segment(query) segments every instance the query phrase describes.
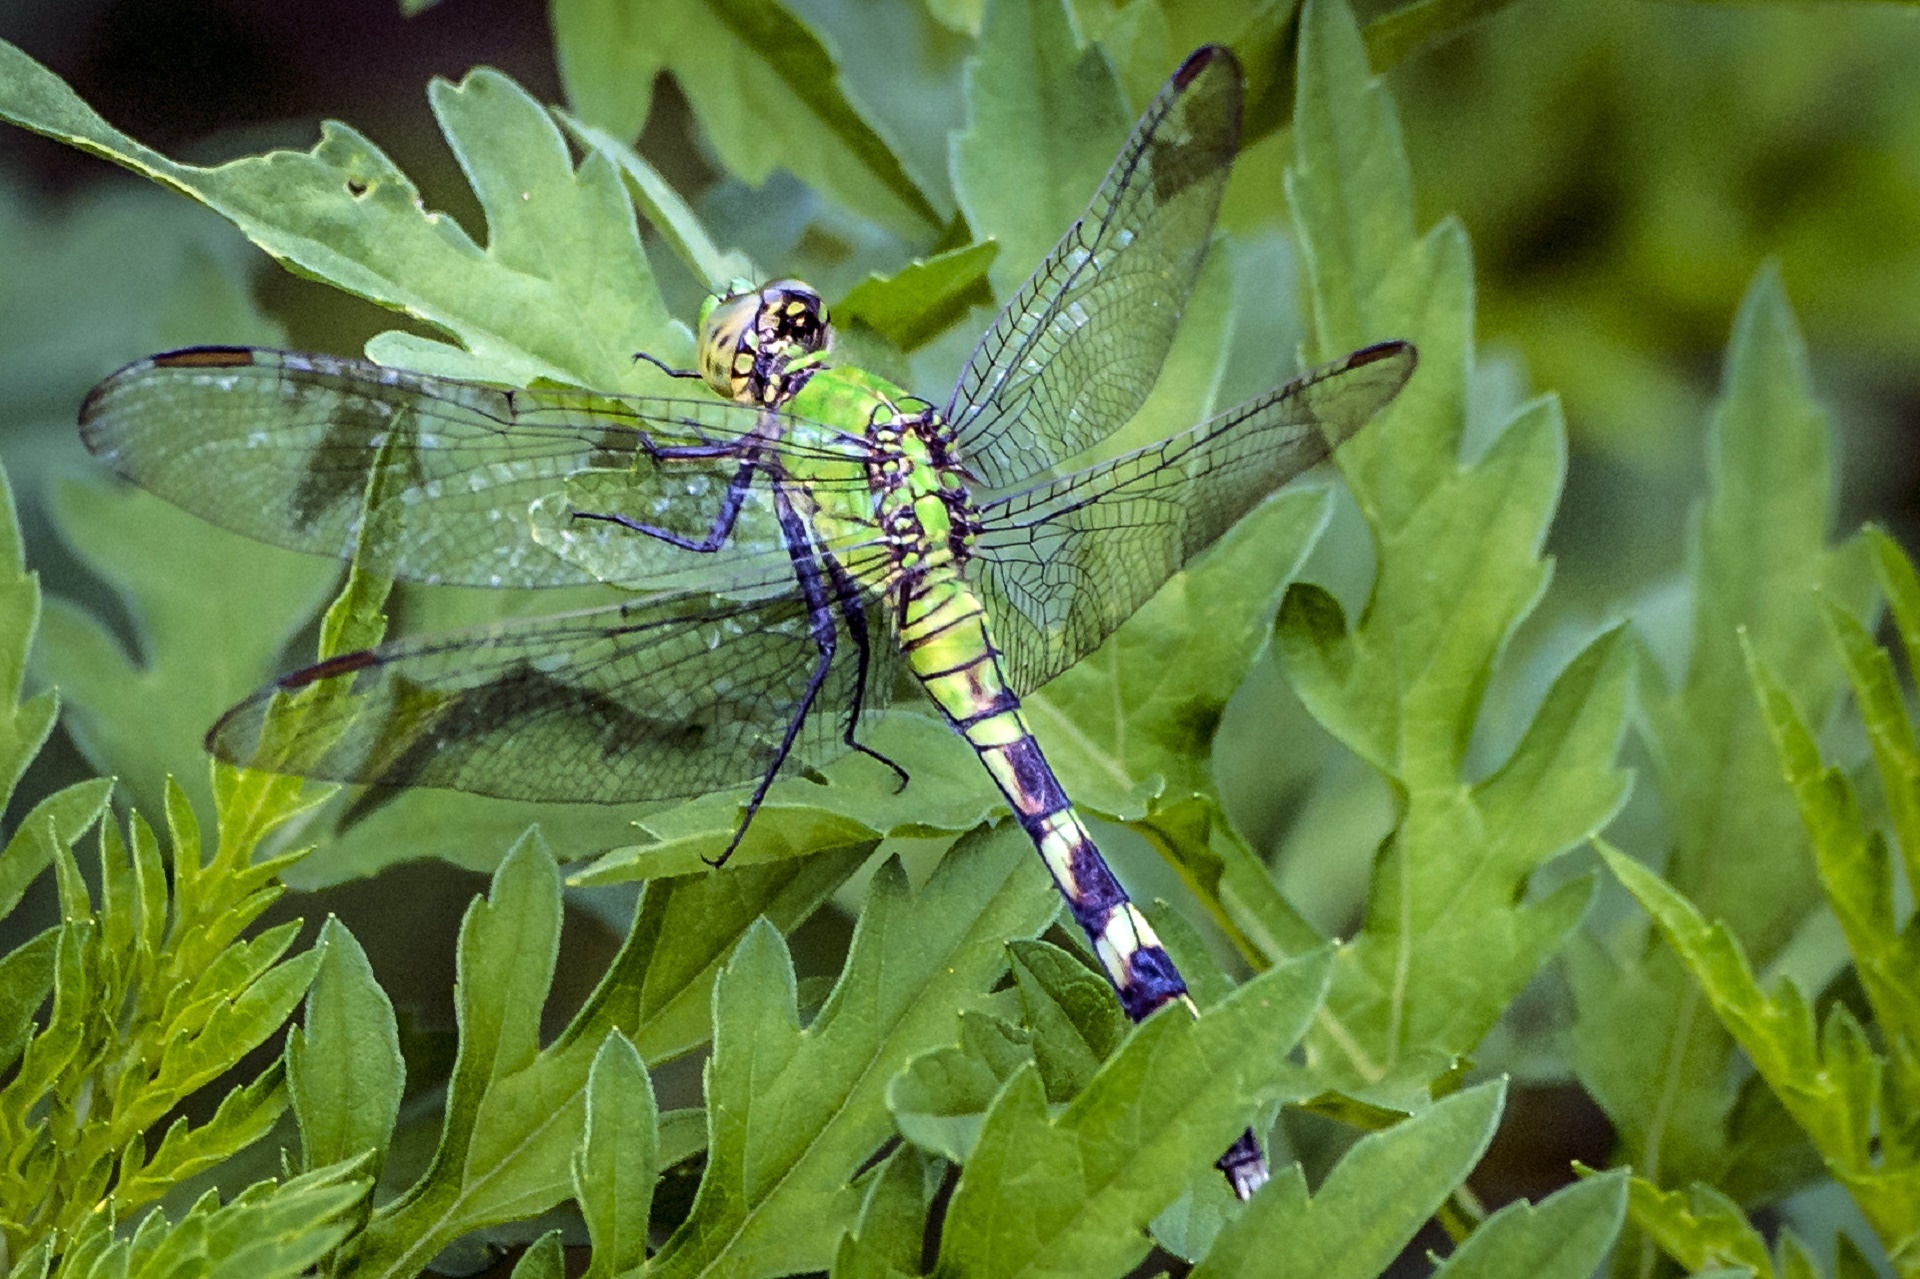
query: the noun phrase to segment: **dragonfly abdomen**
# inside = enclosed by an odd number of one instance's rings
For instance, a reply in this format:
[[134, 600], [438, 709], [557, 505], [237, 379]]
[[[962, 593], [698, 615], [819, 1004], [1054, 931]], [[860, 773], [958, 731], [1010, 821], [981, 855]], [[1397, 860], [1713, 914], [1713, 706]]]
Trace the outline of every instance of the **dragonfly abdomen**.
[[1185, 997], [1187, 988], [1153, 930], [1114, 877], [1030, 731], [1017, 697], [1007, 685], [981, 604], [957, 574], [926, 573], [904, 593], [899, 636], [909, 665], [946, 717], [975, 750], [1035, 846], [1108, 975], [1130, 1017], [1136, 1021], [1168, 1002]]

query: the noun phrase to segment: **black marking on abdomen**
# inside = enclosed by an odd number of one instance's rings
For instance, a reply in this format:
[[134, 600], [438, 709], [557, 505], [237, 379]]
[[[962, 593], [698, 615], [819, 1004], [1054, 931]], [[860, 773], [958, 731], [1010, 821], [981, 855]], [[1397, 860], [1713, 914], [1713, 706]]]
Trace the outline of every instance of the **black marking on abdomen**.
[[983, 709], [971, 715], [952, 721], [964, 736], [967, 730], [981, 723], [1006, 713], [1018, 710], [1020, 706], [1019, 699], [1008, 689], [1002, 687], [992, 698]]
[[919, 673], [919, 678], [924, 681], [931, 681], [961, 675], [975, 670], [992, 661], [994, 654], [988, 651], [951, 667]]
[[1078, 891], [1071, 905], [1076, 921], [1091, 932], [1104, 929], [1110, 912], [1128, 902], [1128, 896], [1089, 839], [1082, 837], [1077, 841], [1070, 854], [1069, 869]]
[[1139, 1022], [1161, 1007], [1187, 994], [1187, 987], [1170, 958], [1160, 946], [1145, 946], [1134, 952], [1129, 966], [1130, 980], [1117, 993], [1130, 1020]]
[[1009, 765], [1018, 794], [1008, 796], [1022, 825], [1037, 840], [1037, 828], [1048, 818], [1070, 807], [1070, 803], [1031, 736], [1026, 736], [998, 748]]

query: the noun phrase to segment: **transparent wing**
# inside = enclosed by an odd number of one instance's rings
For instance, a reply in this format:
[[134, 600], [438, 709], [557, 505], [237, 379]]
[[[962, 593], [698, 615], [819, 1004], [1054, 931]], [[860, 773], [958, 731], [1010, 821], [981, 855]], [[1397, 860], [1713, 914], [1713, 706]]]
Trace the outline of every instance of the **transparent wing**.
[[991, 488], [1008, 488], [1087, 449], [1132, 418], [1157, 379], [1200, 266], [1238, 141], [1243, 86], [1239, 65], [1228, 51], [1210, 45], [1191, 55], [1151, 103], [1087, 209], [1004, 309], [975, 349], [946, 409], [964, 460]]
[[[747, 603], [681, 596], [504, 623], [470, 631], [405, 640], [333, 659], [284, 677], [229, 711], [208, 734], [207, 748], [223, 760], [283, 773], [384, 786], [431, 786], [515, 799], [615, 803], [693, 796], [759, 779], [774, 759], [776, 745], [797, 711], [818, 659], [808, 613], [787, 575], [788, 594]], [[789, 758], [789, 764], [816, 765], [841, 754], [861, 659], [844, 617], [834, 615], [839, 642], [833, 663]], [[873, 608], [866, 707], [877, 710], [891, 691], [898, 644]], [[278, 694], [312, 690], [310, 704], [269, 721]]]
[[[380, 491], [399, 518], [382, 521], [395, 532], [381, 542], [383, 572], [417, 582], [522, 587], [573, 585], [599, 581], [589, 568], [542, 547], [528, 528], [531, 502], [566, 490], [568, 478], [589, 471], [627, 490], [622, 503], [658, 526], [696, 540], [705, 535], [739, 462], [729, 457], [653, 461], [644, 446], [737, 446], [767, 420], [751, 406], [715, 400], [612, 395], [574, 390], [514, 390], [396, 370], [358, 360], [248, 348], [199, 348], [146, 358], [119, 371], [91, 391], [80, 412], [81, 435], [88, 448], [127, 478], [215, 524], [275, 546], [351, 558], [374, 467], [388, 466]], [[695, 556], [643, 535], [630, 535], [630, 581], [661, 571], [696, 572], [783, 551], [762, 478], [721, 556]], [[865, 443], [827, 426], [781, 417], [780, 455], [845, 463], [846, 476], [823, 475], [814, 487], [865, 492], [858, 466]]]
[[1191, 557], [1219, 537], [1270, 492], [1323, 459], [1390, 402], [1414, 370], [1416, 355], [1410, 344], [1390, 342], [1363, 349], [1154, 445], [988, 504], [978, 512], [983, 529], [967, 572], [986, 600], [1005, 669], [1015, 692], [1025, 695], [1090, 653]]

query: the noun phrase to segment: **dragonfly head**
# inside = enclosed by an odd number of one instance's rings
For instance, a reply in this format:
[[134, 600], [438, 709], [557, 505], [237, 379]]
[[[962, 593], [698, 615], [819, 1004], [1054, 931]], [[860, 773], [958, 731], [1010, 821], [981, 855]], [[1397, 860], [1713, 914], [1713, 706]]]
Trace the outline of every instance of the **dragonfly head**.
[[744, 280], [734, 281], [725, 292], [711, 295], [700, 309], [697, 356], [702, 376], [713, 390], [728, 398], [756, 404], [774, 404], [791, 389], [782, 387], [790, 364], [825, 351], [832, 336], [825, 305], [817, 291], [797, 279], [782, 279], [760, 286]]

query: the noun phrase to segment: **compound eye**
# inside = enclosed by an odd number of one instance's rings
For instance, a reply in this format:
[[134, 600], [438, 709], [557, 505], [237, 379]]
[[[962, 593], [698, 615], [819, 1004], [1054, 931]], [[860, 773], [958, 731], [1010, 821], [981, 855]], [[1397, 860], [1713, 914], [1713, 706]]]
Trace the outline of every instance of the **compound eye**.
[[802, 281], [790, 278], [771, 282], [761, 292], [763, 307], [760, 321], [763, 335], [770, 343], [787, 345], [802, 354], [811, 354], [826, 349], [831, 338], [826, 306], [818, 291]]
[[736, 355], [741, 351], [746, 335], [754, 331], [760, 317], [762, 298], [758, 289], [713, 298], [703, 307], [699, 326], [697, 356], [703, 378], [715, 392], [730, 399], [741, 397], [745, 382], [734, 369]]

